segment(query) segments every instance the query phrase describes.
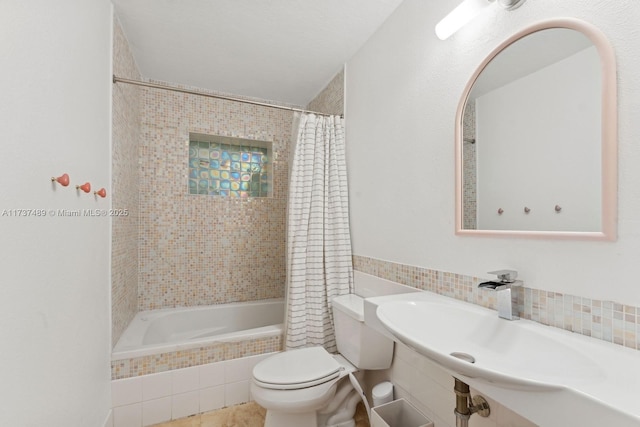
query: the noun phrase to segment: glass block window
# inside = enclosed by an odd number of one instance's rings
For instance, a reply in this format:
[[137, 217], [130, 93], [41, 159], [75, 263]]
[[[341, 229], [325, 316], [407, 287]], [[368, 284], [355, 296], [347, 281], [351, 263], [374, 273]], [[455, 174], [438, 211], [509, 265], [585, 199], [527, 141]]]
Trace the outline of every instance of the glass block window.
[[238, 198], [261, 197], [269, 197], [271, 192], [271, 170], [269, 161], [270, 157], [271, 143], [237, 138], [194, 134], [190, 134], [189, 148], [188, 183], [188, 194], [212, 195]]

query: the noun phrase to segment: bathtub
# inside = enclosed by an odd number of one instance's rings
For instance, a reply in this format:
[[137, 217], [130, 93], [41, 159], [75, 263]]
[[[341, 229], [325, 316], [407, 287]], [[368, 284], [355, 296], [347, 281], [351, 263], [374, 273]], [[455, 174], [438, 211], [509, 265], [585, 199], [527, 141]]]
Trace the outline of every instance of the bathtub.
[[137, 358], [205, 347], [220, 343], [229, 343], [255, 340], [266, 337], [283, 335], [284, 303], [283, 298], [250, 302], [234, 303], [184, 308], [151, 310], [138, 312], [118, 341], [112, 352], [112, 361]]

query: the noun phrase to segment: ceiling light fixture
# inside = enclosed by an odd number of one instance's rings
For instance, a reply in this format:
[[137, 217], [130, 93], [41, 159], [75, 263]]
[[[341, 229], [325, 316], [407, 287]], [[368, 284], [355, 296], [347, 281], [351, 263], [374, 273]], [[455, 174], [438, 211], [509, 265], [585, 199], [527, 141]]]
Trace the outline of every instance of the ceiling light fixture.
[[481, 11], [496, 1], [502, 7], [507, 10], [512, 10], [520, 6], [526, 0], [465, 0], [453, 10], [438, 23], [435, 28], [436, 35], [442, 40], [445, 40], [469, 22], [479, 15]]

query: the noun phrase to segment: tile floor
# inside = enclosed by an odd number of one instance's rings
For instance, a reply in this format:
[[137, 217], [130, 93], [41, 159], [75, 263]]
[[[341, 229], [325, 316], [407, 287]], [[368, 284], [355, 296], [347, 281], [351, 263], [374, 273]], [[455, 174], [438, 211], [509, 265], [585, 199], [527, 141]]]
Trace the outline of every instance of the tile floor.
[[[152, 427], [258, 427], [263, 426], [266, 410], [258, 405], [254, 402], [238, 405], [206, 413], [164, 423], [158, 424]], [[364, 406], [359, 404], [355, 415], [356, 427], [370, 427]]]

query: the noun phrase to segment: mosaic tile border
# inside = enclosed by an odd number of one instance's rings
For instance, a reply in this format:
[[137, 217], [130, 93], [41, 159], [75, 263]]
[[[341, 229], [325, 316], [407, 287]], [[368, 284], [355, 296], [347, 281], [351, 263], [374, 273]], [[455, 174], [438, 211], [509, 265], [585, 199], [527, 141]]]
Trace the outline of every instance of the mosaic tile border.
[[282, 351], [283, 335], [278, 335], [263, 338], [234, 342], [218, 343], [193, 349], [170, 352], [129, 359], [115, 360], [111, 362], [111, 379], [115, 380], [151, 374], [223, 361], [274, 352]]
[[[640, 308], [609, 301], [590, 299], [577, 296], [523, 287], [518, 299], [518, 310], [521, 318], [528, 319], [545, 325], [559, 328], [616, 344], [633, 349], [640, 350]], [[496, 308], [496, 294], [479, 290], [476, 286], [482, 279], [475, 277], [389, 262], [372, 258], [354, 255], [353, 262], [355, 270], [423, 290], [429, 291], [492, 309]]]

